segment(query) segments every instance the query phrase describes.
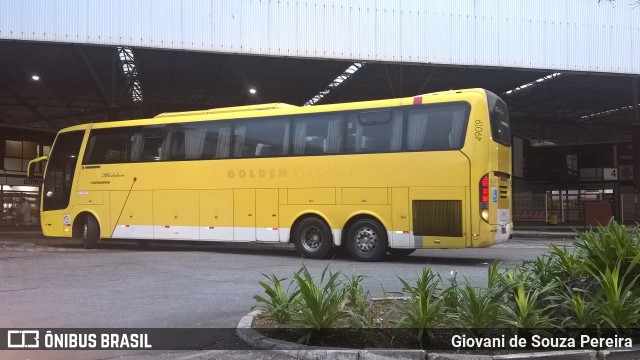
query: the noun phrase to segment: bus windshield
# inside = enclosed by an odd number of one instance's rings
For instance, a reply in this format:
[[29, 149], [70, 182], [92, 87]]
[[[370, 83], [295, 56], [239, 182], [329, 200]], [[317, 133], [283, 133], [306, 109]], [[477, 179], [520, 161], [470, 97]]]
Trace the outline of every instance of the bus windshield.
[[57, 137], [50, 157], [48, 161], [43, 187], [43, 210], [56, 210], [65, 209], [69, 203], [69, 199], [80, 148], [83, 141], [84, 131], [74, 131], [72, 132], [60, 133]]

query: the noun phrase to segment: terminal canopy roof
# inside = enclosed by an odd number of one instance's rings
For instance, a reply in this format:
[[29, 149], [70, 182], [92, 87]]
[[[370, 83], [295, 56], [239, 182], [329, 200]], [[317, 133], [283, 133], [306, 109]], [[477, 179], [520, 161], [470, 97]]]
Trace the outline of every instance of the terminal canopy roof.
[[418, 64], [366, 63], [337, 86], [328, 86], [354, 63], [343, 61], [206, 53], [165, 50], [15, 41], [0, 41], [0, 123], [6, 125], [57, 130], [75, 124], [120, 119], [151, 117], [163, 112], [184, 111], [262, 103], [282, 102], [301, 106], [322, 91], [331, 90], [317, 104], [358, 101], [410, 96], [437, 91], [477, 87], [485, 88], [501, 96], [509, 106], [514, 132], [531, 139], [558, 144], [630, 140], [631, 127], [635, 120], [633, 104], [637, 99], [638, 85], [636, 76], [598, 73], [576, 73], [529, 69], [462, 67]]

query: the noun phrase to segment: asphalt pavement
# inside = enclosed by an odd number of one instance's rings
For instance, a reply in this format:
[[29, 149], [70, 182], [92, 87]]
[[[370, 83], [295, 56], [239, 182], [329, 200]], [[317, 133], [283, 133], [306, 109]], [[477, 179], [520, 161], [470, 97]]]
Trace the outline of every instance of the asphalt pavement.
[[[140, 247], [135, 241], [103, 245], [100, 249], [86, 251], [76, 239], [45, 238], [37, 231], [8, 230], [0, 231], [0, 324], [0, 328], [23, 327], [59, 328], [63, 327], [112, 328], [234, 328], [238, 322], [255, 304], [253, 296], [262, 292], [258, 282], [263, 279], [261, 272], [290, 278], [294, 271], [306, 263], [313, 275], [319, 275], [326, 266], [347, 275], [358, 274], [367, 276], [364, 284], [374, 297], [399, 291], [401, 287], [397, 277], [412, 279], [424, 266], [428, 266], [448, 280], [454, 272], [477, 287], [486, 284], [486, 268], [497, 260], [507, 267], [548, 252], [550, 243], [570, 246], [575, 233], [542, 231], [531, 233], [516, 233], [514, 240], [493, 247], [480, 249], [420, 250], [405, 259], [388, 258], [379, 263], [360, 263], [347, 258], [308, 261], [300, 259], [292, 246], [284, 244], [178, 244], [152, 243], [147, 247]], [[215, 340], [212, 351], [163, 352], [135, 351], [106, 351], [0, 352], [1, 359], [103, 359], [124, 358], [132, 360], [152, 359], [237, 359], [244, 358], [267, 359], [283, 358], [284, 354], [252, 349], [238, 338], [232, 336]]]

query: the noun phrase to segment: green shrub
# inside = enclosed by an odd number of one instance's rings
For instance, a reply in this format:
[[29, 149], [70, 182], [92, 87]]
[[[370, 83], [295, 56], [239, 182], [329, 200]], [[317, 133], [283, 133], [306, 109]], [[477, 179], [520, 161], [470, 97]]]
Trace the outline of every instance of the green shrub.
[[[269, 276], [265, 274], [261, 274], [268, 279], [268, 282], [259, 281], [260, 286], [264, 289], [264, 291], [267, 296], [266, 298], [255, 294], [254, 299], [258, 302], [260, 307], [264, 312], [267, 317], [275, 321], [280, 325], [286, 325], [291, 319], [290, 315], [293, 310], [296, 298], [298, 294], [297, 290], [292, 292], [284, 290], [281, 282], [287, 279], [280, 279], [273, 274]], [[291, 284], [290, 282], [289, 287], [290, 289]]]
[[[450, 280], [449, 286], [444, 289], [441, 294], [443, 301], [443, 305], [445, 309], [448, 313], [458, 311], [456, 310], [459, 306], [460, 298], [460, 286], [457, 280], [457, 273], [454, 273], [452, 278]], [[447, 319], [449, 319], [451, 315], [447, 314]], [[449, 321], [446, 322], [449, 323]]]
[[574, 243], [576, 250], [577, 257], [584, 266], [585, 270], [590, 273], [597, 273], [615, 264], [620, 263], [620, 273], [625, 274], [629, 273], [630, 276], [626, 278], [628, 282], [640, 274], [640, 268], [631, 265], [632, 261], [640, 252], [640, 242], [637, 229], [629, 230], [624, 226], [612, 221], [609, 225], [600, 227], [593, 231], [589, 231], [581, 233]]
[[[399, 277], [403, 293], [409, 297], [398, 310], [399, 319], [393, 324], [398, 328], [416, 329], [420, 345], [430, 336], [430, 329], [446, 326], [470, 329], [473, 336], [482, 336], [483, 331], [494, 328], [507, 327], [526, 332], [555, 328], [578, 329], [631, 328], [640, 326], [640, 288], [637, 283], [640, 275], [640, 232], [638, 228], [628, 229], [612, 221], [608, 226], [579, 234], [574, 243], [575, 251], [553, 246], [549, 254], [500, 272], [500, 262], [494, 262], [488, 269], [487, 288], [474, 288], [467, 282], [459, 284], [454, 274], [447, 287], [443, 289], [441, 277], [424, 267], [413, 284]], [[380, 326], [369, 300], [369, 293], [362, 285], [364, 276], [354, 274], [350, 277], [324, 269], [319, 281], [315, 281], [304, 264], [294, 275], [285, 291], [283, 285], [284, 279], [263, 274], [268, 280], [259, 282], [267, 296], [253, 296], [265, 314], [282, 326], [303, 329], [300, 341], [309, 341], [311, 336], [338, 325], [356, 328], [362, 338], [372, 340], [373, 328]]]
[[575, 279], [579, 276], [584, 273], [581, 262], [575, 254], [571, 252], [565, 247], [561, 249], [555, 245], [551, 245], [553, 250], [550, 256], [550, 258], [555, 260], [557, 267], [556, 271], [560, 274], [567, 276], [571, 279]]
[[449, 316], [451, 320], [451, 324], [455, 327], [472, 329], [477, 332], [472, 335], [479, 335], [482, 329], [486, 329], [491, 328], [499, 324], [500, 302], [503, 296], [504, 291], [494, 288], [475, 289], [467, 283], [459, 291], [458, 306], [454, 309], [450, 309]]
[[525, 329], [530, 330], [537, 329], [552, 328], [556, 324], [553, 314], [553, 310], [556, 298], [553, 291], [557, 284], [553, 283], [540, 288], [541, 287], [535, 286], [526, 290], [524, 284], [520, 284], [516, 285], [513, 295], [513, 302], [506, 305], [501, 305], [504, 315], [500, 317], [500, 322], [515, 329]]
[[360, 299], [364, 296], [364, 297], [368, 296], [368, 290], [366, 293], [361, 284], [364, 279], [364, 275], [358, 275], [352, 274], [351, 278], [343, 274], [345, 280], [342, 284], [342, 290], [348, 304], [355, 307]]
[[426, 334], [425, 330], [433, 328], [443, 323], [445, 315], [442, 296], [439, 293], [441, 281], [440, 277], [436, 275], [428, 268], [423, 268], [422, 274], [418, 278], [413, 286], [403, 279], [398, 277], [403, 286], [403, 293], [409, 294], [409, 299], [406, 307], [401, 310], [401, 317], [397, 323], [397, 327], [417, 329], [417, 336], [421, 345]]
[[368, 300], [369, 296], [369, 291], [364, 289], [361, 284], [365, 277], [361, 275], [352, 274], [351, 278], [344, 275], [345, 280], [342, 284], [343, 291], [343, 295], [349, 308], [347, 311], [355, 327], [360, 330], [361, 335], [366, 336], [372, 335], [367, 330], [376, 327], [377, 323], [376, 319], [371, 309], [371, 305]]
[[575, 293], [570, 289], [566, 287], [564, 294], [566, 300], [564, 304], [563, 304], [565, 316], [560, 325], [562, 328], [575, 329], [592, 329], [599, 328], [602, 321], [598, 313], [596, 302], [587, 299], [585, 302], [585, 297]]
[[[640, 319], [640, 300], [634, 292], [633, 288], [639, 276], [637, 276], [629, 281], [625, 281], [627, 274], [620, 275], [620, 262], [618, 262], [613, 269], [606, 267], [605, 272], [600, 272], [597, 279], [601, 289], [602, 300], [598, 301], [597, 309], [605, 327], [609, 327], [617, 329], [634, 327], [637, 326]], [[637, 256], [631, 264], [633, 266], [637, 265], [638, 258]], [[628, 270], [632, 270], [631, 266]]]
[[326, 329], [332, 328], [335, 322], [348, 315], [345, 309], [346, 298], [338, 280], [340, 273], [333, 273], [328, 270], [328, 264], [324, 269], [318, 283], [316, 283], [304, 264], [301, 269], [295, 273], [294, 280], [298, 288], [299, 293], [295, 300], [295, 310], [291, 314], [291, 326], [298, 328], [308, 329], [299, 340], [299, 342], [308, 342], [309, 338], [316, 332]]
[[487, 287], [489, 288], [493, 288], [500, 287], [504, 285], [503, 278], [499, 270], [500, 262], [498, 261], [494, 261], [492, 265], [488, 267], [488, 274]]
[[500, 262], [496, 261], [492, 265], [488, 267], [488, 284], [486, 288], [481, 288], [477, 289], [473, 287], [467, 282], [462, 286], [459, 285], [455, 277], [451, 280], [451, 285], [443, 291], [444, 302], [447, 312], [447, 324], [453, 327], [470, 329], [470, 334], [474, 336], [480, 336], [485, 330], [493, 327], [499, 324], [500, 306], [507, 290], [510, 289], [499, 270]]

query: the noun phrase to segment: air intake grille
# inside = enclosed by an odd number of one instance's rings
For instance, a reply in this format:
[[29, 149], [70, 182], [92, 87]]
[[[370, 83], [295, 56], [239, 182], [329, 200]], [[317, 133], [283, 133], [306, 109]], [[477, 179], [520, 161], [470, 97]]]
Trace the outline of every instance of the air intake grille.
[[413, 234], [419, 236], [437, 236], [458, 237], [462, 237], [462, 202], [459, 200], [414, 200], [412, 204], [413, 206]]
[[500, 198], [504, 199], [508, 199], [508, 185], [500, 185]]

